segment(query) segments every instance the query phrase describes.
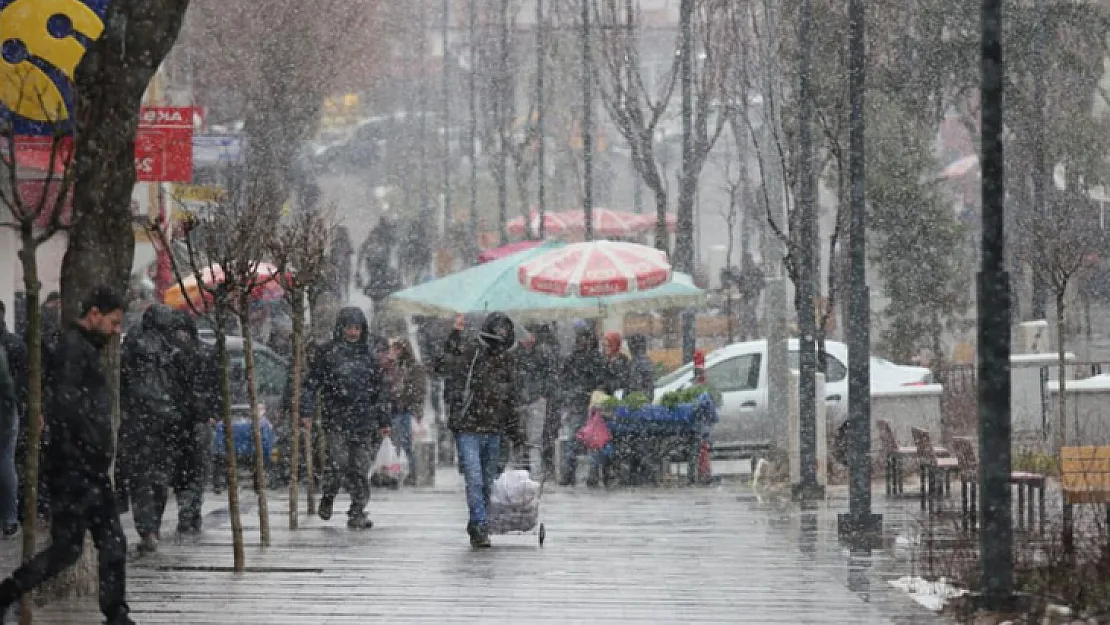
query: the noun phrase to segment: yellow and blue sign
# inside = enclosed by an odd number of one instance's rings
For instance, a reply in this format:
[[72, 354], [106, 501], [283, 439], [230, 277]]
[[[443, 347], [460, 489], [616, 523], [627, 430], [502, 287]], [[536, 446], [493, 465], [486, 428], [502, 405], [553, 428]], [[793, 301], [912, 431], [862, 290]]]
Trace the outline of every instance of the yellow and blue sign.
[[12, 122], [16, 135], [41, 135], [69, 129], [74, 93], [73, 81], [76, 68], [90, 44], [101, 36], [104, 28], [104, 18], [109, 0], [0, 0], [0, 116]]

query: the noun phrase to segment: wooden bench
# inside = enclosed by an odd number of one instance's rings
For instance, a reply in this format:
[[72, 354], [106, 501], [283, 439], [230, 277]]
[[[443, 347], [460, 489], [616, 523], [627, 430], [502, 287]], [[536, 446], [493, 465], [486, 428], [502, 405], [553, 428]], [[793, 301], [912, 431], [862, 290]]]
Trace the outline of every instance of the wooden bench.
[[[953, 437], [951, 445], [958, 463], [961, 482], [962, 524], [965, 530], [977, 531], [978, 522], [978, 508], [977, 503], [979, 472], [979, 465], [974, 442], [968, 437]], [[1045, 491], [1046, 477], [1042, 474], [1017, 471], [1010, 471], [1009, 484], [1017, 487], [1017, 519], [1019, 528], [1027, 527], [1032, 531], [1036, 526], [1036, 512], [1039, 511], [1040, 520], [1039, 529], [1043, 533], [1045, 525]]]
[[1063, 495], [1063, 547], [1066, 553], [1074, 553], [1074, 527], [1073, 506], [1081, 504], [1096, 504], [1105, 506], [1107, 521], [1110, 522], [1110, 447], [1081, 446], [1083, 447], [1064, 447], [1060, 449], [1061, 465], [1061, 487]]
[[765, 457], [772, 447], [771, 441], [745, 441], [741, 442], [730, 441], [714, 442], [711, 447], [711, 460], [750, 460], [752, 475], [754, 475], [759, 459]]

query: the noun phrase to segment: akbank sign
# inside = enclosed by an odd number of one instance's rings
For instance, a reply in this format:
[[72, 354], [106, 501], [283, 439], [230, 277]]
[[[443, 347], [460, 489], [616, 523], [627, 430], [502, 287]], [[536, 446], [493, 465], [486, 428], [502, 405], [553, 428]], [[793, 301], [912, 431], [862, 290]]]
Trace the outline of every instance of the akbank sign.
[[74, 93], [73, 78], [77, 67], [90, 44], [101, 36], [104, 28], [103, 20], [109, 0], [0, 0], [0, 113], [12, 122], [16, 135], [51, 134], [57, 130], [57, 124], [68, 128]]

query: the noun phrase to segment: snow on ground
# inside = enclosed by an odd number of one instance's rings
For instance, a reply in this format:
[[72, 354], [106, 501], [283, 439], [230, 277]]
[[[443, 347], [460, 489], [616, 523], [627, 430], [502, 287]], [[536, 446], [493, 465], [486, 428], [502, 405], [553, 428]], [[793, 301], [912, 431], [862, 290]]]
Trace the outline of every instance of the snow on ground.
[[927, 609], [938, 612], [943, 609], [946, 603], [950, 600], [967, 594], [967, 590], [954, 587], [943, 577], [935, 581], [929, 581], [919, 577], [903, 577], [898, 579], [889, 581], [890, 585], [908, 593], [913, 600]]

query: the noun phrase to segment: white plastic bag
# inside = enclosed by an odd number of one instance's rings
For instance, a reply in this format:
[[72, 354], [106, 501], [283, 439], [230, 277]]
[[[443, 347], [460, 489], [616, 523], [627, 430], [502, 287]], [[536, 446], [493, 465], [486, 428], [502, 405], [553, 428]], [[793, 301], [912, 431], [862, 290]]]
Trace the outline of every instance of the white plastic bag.
[[490, 500], [492, 504], [515, 507], [532, 505], [538, 497], [539, 491], [539, 484], [531, 479], [529, 472], [524, 470], [511, 470], [505, 472], [495, 481], [491, 491]]
[[404, 451], [396, 448], [391, 439], [387, 438], [381, 443], [371, 468], [371, 474], [390, 480], [403, 481], [408, 471], [408, 460]]
[[496, 480], [491, 490], [490, 503], [487, 522], [492, 533], [523, 532], [531, 531], [538, 524], [539, 508], [539, 484], [531, 479], [527, 470], [511, 470], [504, 473]]

